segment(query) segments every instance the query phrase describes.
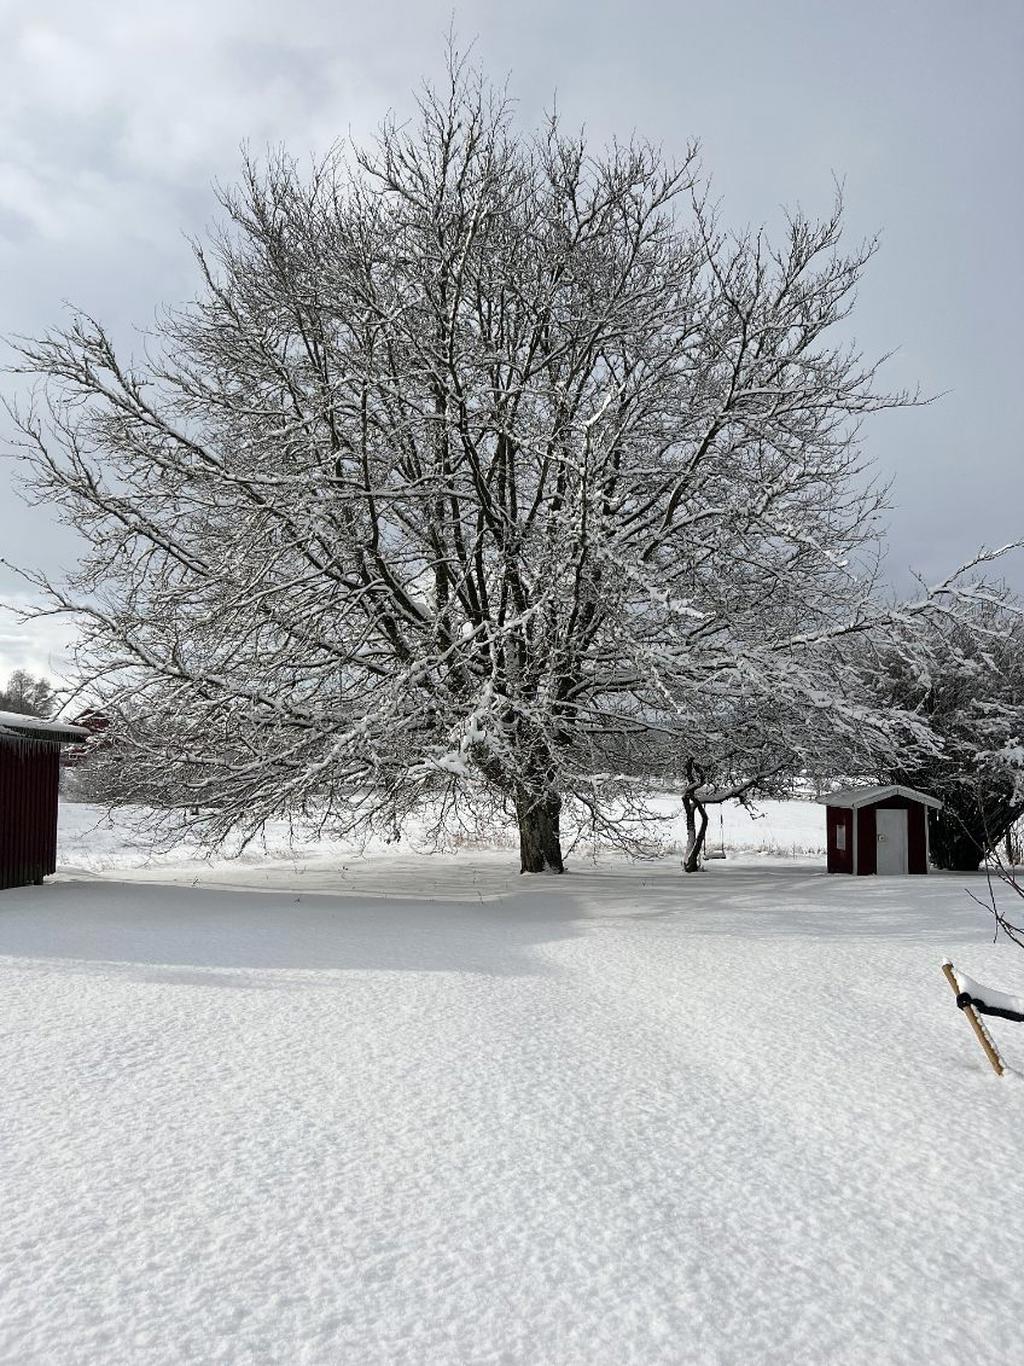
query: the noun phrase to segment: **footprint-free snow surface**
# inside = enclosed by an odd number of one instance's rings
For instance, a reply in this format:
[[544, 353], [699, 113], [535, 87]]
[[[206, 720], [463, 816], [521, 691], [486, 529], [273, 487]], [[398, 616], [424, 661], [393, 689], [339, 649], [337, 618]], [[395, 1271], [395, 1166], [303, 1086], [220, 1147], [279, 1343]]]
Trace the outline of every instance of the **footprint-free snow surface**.
[[955, 875], [897, 879], [828, 877], [811, 863], [725, 860], [688, 879], [675, 862], [579, 864], [563, 879], [519, 879], [508, 853], [69, 874], [44, 886], [0, 893], [0, 1361], [14, 1363], [608, 1363], [1002, 1363], [1024, 1360], [1024, 1026], [991, 1022], [1011, 1071], [993, 1075], [939, 971], [946, 954], [979, 981], [1019, 995], [1024, 987], [1024, 952], [991, 940], [991, 921], [967, 895], [985, 882]]

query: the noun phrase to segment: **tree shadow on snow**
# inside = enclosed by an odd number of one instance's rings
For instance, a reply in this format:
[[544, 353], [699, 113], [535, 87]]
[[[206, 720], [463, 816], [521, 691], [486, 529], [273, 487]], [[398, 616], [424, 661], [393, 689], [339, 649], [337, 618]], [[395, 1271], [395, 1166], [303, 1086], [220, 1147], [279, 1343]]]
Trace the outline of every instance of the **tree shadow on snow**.
[[566, 878], [520, 880], [505, 863], [419, 866], [411, 860], [407, 868], [354, 867], [348, 884], [344, 869], [301, 877], [294, 869], [271, 871], [277, 887], [210, 886], [81, 878], [0, 893], [0, 956], [23, 960], [27, 969], [60, 962], [65, 970], [119, 972], [140, 980], [267, 989], [304, 989], [335, 984], [309, 974], [367, 970], [471, 973], [500, 976], [547, 975], [559, 969], [539, 951], [546, 944], [656, 920], [663, 930], [746, 939], [800, 937], [823, 940], [866, 938], [945, 944], [992, 940], [992, 920], [968, 895], [986, 891], [983, 876], [948, 874], [923, 878], [855, 878], [827, 875], [818, 867], [720, 865], [692, 878], [681, 873], [677, 863], [580, 865]]
[[993, 921], [971, 898], [971, 893], [984, 898], [987, 888], [983, 874], [949, 873], [899, 877], [830, 875], [818, 867], [734, 867], [714, 869], [693, 879], [706, 879], [706, 889], [684, 913], [698, 932], [754, 938], [806, 937], [824, 940], [870, 938], [943, 944], [967, 940], [984, 942], [992, 940]]
[[[150, 981], [253, 987], [288, 986], [285, 977], [268, 981], [267, 974], [372, 970], [475, 973], [505, 976], [542, 974], [554, 970], [533, 951], [543, 944], [577, 934], [580, 915], [571, 897], [545, 898], [533, 885], [503, 900], [459, 901], [369, 898], [108, 881], [98, 880], [66, 881], [0, 893], [0, 956], [64, 964], [86, 972], [92, 964]], [[290, 985], [303, 988], [311, 983], [296, 979]]]

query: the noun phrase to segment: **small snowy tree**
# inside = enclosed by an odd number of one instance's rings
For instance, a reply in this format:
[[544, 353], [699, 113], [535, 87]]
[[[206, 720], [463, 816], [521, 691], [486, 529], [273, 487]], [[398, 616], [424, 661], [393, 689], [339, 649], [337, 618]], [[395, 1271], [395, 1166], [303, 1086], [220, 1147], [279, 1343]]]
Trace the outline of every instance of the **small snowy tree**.
[[645, 768], [647, 778], [664, 779], [681, 795], [688, 835], [683, 865], [688, 873], [700, 869], [708, 827], [708, 809], [734, 800], [748, 806], [761, 799], [787, 797], [813, 773], [826, 773], [832, 780], [843, 775], [871, 774], [894, 754], [915, 755], [920, 763], [933, 757], [938, 743], [925, 721], [897, 705], [879, 706], [871, 685], [877, 665], [878, 641], [885, 638], [889, 660], [896, 649], [908, 665], [919, 656], [920, 619], [928, 614], [928, 597], [906, 611], [890, 610], [884, 635], [869, 624], [844, 639], [831, 637], [814, 651], [804, 650], [794, 677], [794, 662], [787, 659], [771, 687], [747, 688], [745, 694], [705, 697], [701, 729], [674, 735]]
[[0, 689], [0, 710], [37, 717], [44, 719], [52, 715], [54, 704], [53, 688], [45, 678], [33, 676], [24, 670], [18, 669], [12, 672], [5, 687]]
[[313, 810], [338, 827], [399, 827], [412, 809], [430, 808], [443, 826], [466, 798], [515, 813], [524, 871], [561, 870], [560, 820], [565, 801], [614, 835], [631, 778], [603, 762], [609, 735], [676, 744], [680, 755], [722, 754], [722, 715], [740, 699], [750, 716], [847, 715], [848, 667], [836, 643], [887, 616], [870, 602], [878, 494], [864, 483], [856, 438], [861, 416], [906, 399], [877, 393], [874, 367], [831, 339], [873, 248], [840, 249], [840, 209], [820, 223], [795, 214], [778, 248], [759, 233], [725, 234], [697, 184], [694, 149], [675, 167], [642, 143], [596, 153], [552, 120], [536, 137], [517, 136], [505, 103], [453, 60], [448, 86], [424, 93], [415, 127], [386, 123], [375, 146], [335, 156], [306, 174], [281, 154], [222, 197], [226, 227], [196, 253], [203, 286], [197, 303], [165, 321], [144, 366], [123, 362], [102, 327], [87, 317], [22, 349], [21, 369], [47, 382], [47, 406], [21, 415], [22, 455], [39, 496], [57, 503], [88, 544], [80, 571], [63, 584], [33, 577], [53, 608], [76, 612], [83, 624], [82, 681], [101, 702], [141, 792], [167, 791], [214, 840], [282, 814]]

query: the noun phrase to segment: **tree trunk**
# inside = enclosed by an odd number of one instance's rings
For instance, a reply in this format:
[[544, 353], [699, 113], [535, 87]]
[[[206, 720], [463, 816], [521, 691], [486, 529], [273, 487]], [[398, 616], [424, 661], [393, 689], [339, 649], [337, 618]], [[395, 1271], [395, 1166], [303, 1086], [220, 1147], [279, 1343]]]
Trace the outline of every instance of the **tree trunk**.
[[706, 809], [697, 799], [685, 793], [683, 799], [686, 819], [687, 843], [683, 866], [686, 873], [699, 871], [701, 855], [703, 851], [708, 821]]
[[549, 793], [541, 795], [522, 793], [515, 802], [520, 838], [521, 873], [564, 873], [564, 868], [560, 844], [560, 823], [561, 799], [558, 795]]

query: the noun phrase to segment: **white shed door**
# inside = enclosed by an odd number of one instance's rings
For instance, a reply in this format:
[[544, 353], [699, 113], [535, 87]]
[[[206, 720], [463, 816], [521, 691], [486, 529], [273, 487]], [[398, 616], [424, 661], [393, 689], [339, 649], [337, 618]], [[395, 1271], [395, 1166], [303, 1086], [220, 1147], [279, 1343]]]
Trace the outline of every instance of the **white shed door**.
[[906, 874], [908, 870], [908, 812], [904, 810], [879, 808], [876, 812], [877, 852], [877, 874]]

